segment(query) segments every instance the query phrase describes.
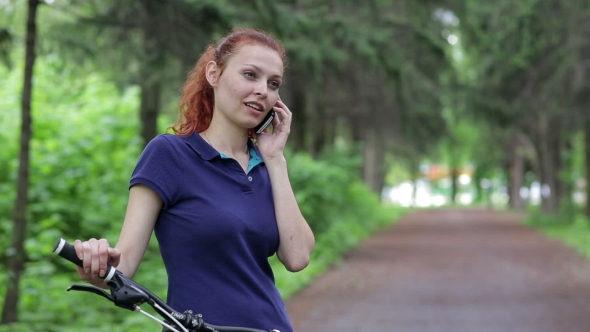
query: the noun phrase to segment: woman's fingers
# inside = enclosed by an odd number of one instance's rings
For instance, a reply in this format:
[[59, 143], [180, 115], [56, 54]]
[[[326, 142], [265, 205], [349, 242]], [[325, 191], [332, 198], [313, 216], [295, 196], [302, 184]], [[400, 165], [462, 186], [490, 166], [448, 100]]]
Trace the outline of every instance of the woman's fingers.
[[82, 267], [76, 266], [76, 269], [81, 279], [89, 283], [102, 288], [106, 287], [104, 280], [100, 277], [105, 277], [107, 265], [110, 265], [115, 267], [119, 265], [121, 253], [119, 249], [109, 247], [109, 242], [105, 239], [98, 240], [93, 238], [86, 241], [75, 240], [73, 244], [77, 255], [82, 261]]
[[93, 258], [92, 253], [92, 249], [90, 243], [89, 243], [92, 239], [91, 240], [83, 242], [82, 244], [83, 252], [83, 258], [84, 256], [83, 263], [83, 267], [86, 274], [91, 274], [92, 264]]
[[91, 250], [92, 260], [91, 259], [90, 274], [94, 277], [98, 276], [99, 271], [101, 258], [101, 254], [99, 250], [99, 244], [98, 240], [94, 239], [92, 239], [88, 242], [91, 242], [91, 247], [90, 245]]
[[98, 241], [98, 274], [99, 277], [104, 277], [106, 272], [107, 265], [109, 260], [109, 256], [108, 252], [109, 246], [108, 242], [104, 239], [102, 239]]
[[292, 113], [289, 109], [286, 104], [285, 104], [279, 99], [277, 102], [277, 104], [274, 109], [278, 113], [276, 125], [281, 127], [277, 129], [281, 132], [289, 132], [290, 127], [292, 119]]
[[116, 267], [119, 265], [121, 254], [120, 250], [116, 248], [109, 247], [108, 250], [108, 254], [109, 258], [108, 260], [108, 264], [114, 267]]
[[78, 239], [76, 239], [73, 243], [74, 248], [79, 259], [82, 260], [84, 259], [84, 250], [82, 245], [82, 241]]
[[83, 280], [93, 283], [97, 282], [98, 277], [105, 277], [107, 265], [117, 266], [119, 263], [121, 254], [119, 250], [111, 247], [106, 239], [102, 239], [98, 240], [94, 238], [84, 242], [78, 240], [74, 240], [74, 247], [78, 256], [83, 262], [81, 268], [77, 268], [78, 271]]

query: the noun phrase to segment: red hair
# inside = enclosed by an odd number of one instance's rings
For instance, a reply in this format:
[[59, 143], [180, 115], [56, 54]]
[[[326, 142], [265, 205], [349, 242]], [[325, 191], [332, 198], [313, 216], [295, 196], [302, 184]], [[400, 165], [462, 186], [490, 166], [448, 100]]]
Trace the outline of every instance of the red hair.
[[209, 61], [215, 61], [220, 68], [222, 73], [226, 66], [228, 61], [236, 54], [243, 45], [250, 45], [255, 44], [265, 46], [277, 52], [285, 65], [286, 59], [286, 51], [280, 42], [271, 35], [262, 31], [250, 28], [238, 28], [233, 30], [230, 34], [223, 38], [216, 44], [212, 44], [208, 46], [197, 62], [195, 66], [189, 73], [183, 87], [180, 105], [180, 118], [176, 124], [168, 129], [173, 129], [175, 134], [183, 136], [191, 135], [192, 133], [205, 131], [209, 126], [212, 120], [214, 105], [214, 95], [213, 88], [207, 80], [205, 74], [206, 66]]

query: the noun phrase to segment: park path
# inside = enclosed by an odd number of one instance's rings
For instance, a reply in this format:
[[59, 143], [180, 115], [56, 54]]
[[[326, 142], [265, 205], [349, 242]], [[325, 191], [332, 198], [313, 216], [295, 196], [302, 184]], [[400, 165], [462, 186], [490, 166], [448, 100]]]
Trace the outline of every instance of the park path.
[[394, 226], [365, 241], [344, 260], [290, 299], [286, 304], [296, 332], [381, 332], [388, 331], [411, 332], [489, 332], [493, 331], [538, 332], [590, 332], [590, 262], [562, 244], [520, 224], [521, 215], [485, 210], [430, 210], [410, 213]]

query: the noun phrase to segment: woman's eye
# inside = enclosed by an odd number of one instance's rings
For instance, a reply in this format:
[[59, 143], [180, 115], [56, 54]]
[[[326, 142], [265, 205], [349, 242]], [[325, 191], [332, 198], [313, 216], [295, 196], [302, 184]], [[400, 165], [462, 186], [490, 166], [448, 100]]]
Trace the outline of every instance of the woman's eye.
[[244, 72], [244, 75], [249, 78], [255, 78], [255, 74], [252, 72], [251, 72], [247, 71], [249, 72]]
[[278, 89], [280, 86], [279, 82], [274, 81], [270, 81], [272, 82], [269, 82], [269, 85], [274, 89]]

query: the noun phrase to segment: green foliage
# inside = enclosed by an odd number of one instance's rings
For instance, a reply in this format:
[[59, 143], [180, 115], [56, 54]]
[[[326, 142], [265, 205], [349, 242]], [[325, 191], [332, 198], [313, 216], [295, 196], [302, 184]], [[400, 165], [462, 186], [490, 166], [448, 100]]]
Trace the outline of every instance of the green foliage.
[[[137, 106], [137, 89], [130, 89], [122, 93], [95, 73], [84, 76], [75, 75], [63, 70], [56, 58], [39, 59], [35, 79], [33, 135], [31, 150], [28, 226], [26, 246], [29, 261], [22, 279], [22, 295], [20, 303], [21, 320], [27, 323], [25, 329], [50, 330], [62, 330], [59, 325], [65, 320], [88, 319], [87, 308], [77, 305], [82, 299], [63, 301], [65, 290], [75, 273], [72, 267], [50, 256], [54, 244], [61, 236], [69, 240], [93, 236], [113, 239], [123, 218], [127, 195], [128, 180], [139, 153], [139, 141], [136, 136], [138, 124], [135, 114]], [[3, 111], [3, 118], [0, 122], [0, 138], [3, 142], [0, 157], [3, 166], [0, 171], [0, 252], [5, 254], [10, 238], [18, 156], [20, 101], [18, 97], [22, 79], [19, 70], [7, 71], [0, 68], [0, 75], [7, 78], [0, 81], [0, 107]], [[6, 290], [0, 286], [0, 296]], [[105, 312], [101, 308], [95, 316]], [[11, 330], [20, 328], [11, 326]]]
[[564, 215], [549, 215], [540, 213], [537, 211], [533, 211], [526, 220], [526, 224], [536, 228], [548, 236], [561, 241], [578, 252], [585, 257], [590, 258], [590, 220], [582, 214], [578, 213], [572, 216]]
[[[28, 244], [30, 259], [41, 258], [35, 243], [57, 234], [67, 237], [101, 236], [112, 220], [122, 220], [128, 178], [139, 152], [135, 111], [137, 104], [137, 89], [130, 89], [120, 95], [116, 88], [95, 74], [79, 77], [57, 69], [56, 59], [39, 61], [43, 69], [37, 71], [36, 86], [34, 98], [33, 129], [34, 137], [31, 143], [31, 154], [29, 200], [29, 239]], [[3, 195], [15, 192], [19, 127], [18, 122], [19, 107], [16, 100], [20, 77], [12, 72], [7, 81], [2, 81], [2, 91], [13, 98], [2, 98], [3, 109], [7, 111], [8, 119], [0, 124], [2, 138], [6, 147], [0, 153], [2, 160], [8, 161], [8, 167], [0, 171], [0, 185], [3, 189]], [[0, 210], [2, 217], [9, 219], [11, 206], [1, 204]], [[2, 241], [1, 249], [5, 249], [9, 241]], [[1, 202], [12, 202], [11, 196]]]
[[340, 211], [346, 210], [349, 204], [355, 199], [347, 195], [345, 188], [351, 184], [359, 181], [356, 176], [357, 167], [359, 160], [343, 151], [339, 153], [335, 153], [330, 156], [326, 156], [324, 160], [315, 160], [309, 155], [301, 153], [290, 155], [289, 166], [291, 181], [303, 214], [308, 217], [307, 221], [316, 235], [326, 231], [333, 223], [338, 221]]

